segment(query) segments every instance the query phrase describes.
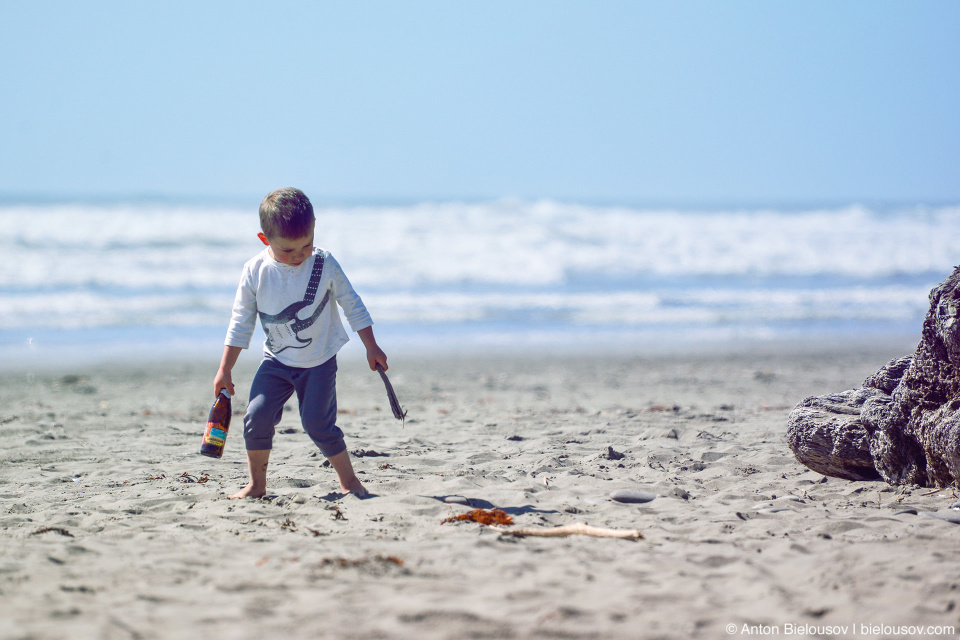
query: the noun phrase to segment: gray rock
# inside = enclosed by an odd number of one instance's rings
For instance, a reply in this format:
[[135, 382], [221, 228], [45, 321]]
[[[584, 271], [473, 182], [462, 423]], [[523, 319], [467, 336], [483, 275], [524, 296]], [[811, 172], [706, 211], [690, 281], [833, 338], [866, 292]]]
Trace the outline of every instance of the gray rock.
[[656, 495], [651, 493], [635, 490], [618, 490], [611, 493], [609, 497], [612, 500], [623, 503], [646, 503], [655, 499]]
[[807, 398], [798, 404], [788, 418], [787, 441], [799, 462], [824, 475], [854, 480], [882, 479], [893, 485], [914, 484], [929, 487], [946, 487], [960, 479], [960, 267], [949, 276], [930, 292], [930, 308], [923, 323], [921, 340], [914, 354], [892, 360], [865, 380], [861, 388], [830, 395]]

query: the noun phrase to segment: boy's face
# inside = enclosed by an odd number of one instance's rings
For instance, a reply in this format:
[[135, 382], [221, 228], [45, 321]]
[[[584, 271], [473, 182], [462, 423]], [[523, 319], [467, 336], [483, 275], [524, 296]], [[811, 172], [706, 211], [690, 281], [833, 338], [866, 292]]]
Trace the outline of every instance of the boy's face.
[[314, 238], [313, 226], [308, 234], [300, 238], [287, 238], [281, 237], [269, 238], [262, 232], [257, 235], [262, 242], [268, 246], [270, 255], [279, 262], [295, 266], [299, 266], [312, 254]]

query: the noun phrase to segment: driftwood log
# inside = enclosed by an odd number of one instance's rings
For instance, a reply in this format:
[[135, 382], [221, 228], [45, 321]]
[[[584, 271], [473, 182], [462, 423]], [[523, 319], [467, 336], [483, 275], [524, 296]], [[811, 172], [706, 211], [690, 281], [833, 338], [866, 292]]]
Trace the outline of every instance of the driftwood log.
[[960, 267], [930, 292], [930, 307], [923, 324], [921, 340], [914, 354], [892, 360], [867, 379], [859, 389], [805, 399], [794, 408], [788, 419], [787, 441], [798, 460], [811, 469], [825, 475], [853, 480], [882, 479], [893, 485], [911, 484], [934, 487], [950, 486], [960, 480]]

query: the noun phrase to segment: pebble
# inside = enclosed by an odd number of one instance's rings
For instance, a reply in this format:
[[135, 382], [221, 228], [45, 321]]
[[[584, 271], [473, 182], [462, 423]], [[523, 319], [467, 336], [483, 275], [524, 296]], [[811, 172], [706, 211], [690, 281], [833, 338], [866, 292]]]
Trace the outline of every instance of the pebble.
[[960, 514], [949, 512], [920, 512], [920, 515], [936, 518], [956, 524], [960, 524]]
[[761, 502], [754, 505], [751, 509], [764, 512], [792, 511], [795, 504], [806, 504], [803, 500], [794, 496], [786, 496], [770, 501]]
[[451, 495], [443, 498], [444, 503], [450, 503], [461, 504], [469, 506], [469, 501], [466, 497], [460, 496]]
[[616, 490], [609, 495], [610, 499], [618, 502], [627, 503], [644, 503], [649, 502], [655, 499], [656, 495], [648, 492], [633, 490]]
[[960, 510], [960, 501], [953, 503], [950, 508], [954, 510]]

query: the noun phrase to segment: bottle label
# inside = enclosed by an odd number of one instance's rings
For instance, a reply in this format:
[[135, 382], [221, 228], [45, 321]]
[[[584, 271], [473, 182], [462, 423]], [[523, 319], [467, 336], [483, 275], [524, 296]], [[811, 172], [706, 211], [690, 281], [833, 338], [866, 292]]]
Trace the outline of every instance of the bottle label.
[[205, 435], [204, 436], [203, 443], [218, 447], [224, 446], [227, 433], [217, 423], [208, 423]]

